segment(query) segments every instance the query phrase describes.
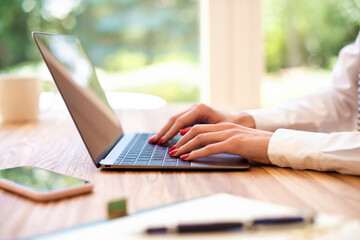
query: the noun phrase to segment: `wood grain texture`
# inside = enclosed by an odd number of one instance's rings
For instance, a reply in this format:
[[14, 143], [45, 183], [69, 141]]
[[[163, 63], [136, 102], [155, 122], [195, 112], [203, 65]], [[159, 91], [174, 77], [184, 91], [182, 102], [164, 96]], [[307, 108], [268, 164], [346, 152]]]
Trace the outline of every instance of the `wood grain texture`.
[[[28, 237], [81, 224], [105, 219], [107, 202], [119, 198], [127, 198], [130, 212], [211, 194], [225, 192], [240, 196], [298, 208], [308, 208], [318, 212], [322, 212], [346, 215], [350, 217], [360, 217], [360, 178], [355, 176], [349, 176], [336, 173], [324, 173], [313, 171], [299, 171], [271, 166], [264, 166], [254, 163], [249, 171], [103, 171], [96, 168], [92, 162], [68, 113], [64, 111], [56, 111], [41, 115], [39, 122], [19, 125], [0, 125], [0, 168], [14, 167], [24, 165], [31, 165], [90, 180], [96, 185], [93, 193], [81, 196], [48, 203], [37, 203], [19, 196], [0, 190], [0, 238], [4, 239]], [[185, 106], [168, 106], [161, 109], [153, 110], [123, 110], [118, 113], [125, 131], [134, 131], [155, 132], [165, 123], [170, 116], [182, 110]]]

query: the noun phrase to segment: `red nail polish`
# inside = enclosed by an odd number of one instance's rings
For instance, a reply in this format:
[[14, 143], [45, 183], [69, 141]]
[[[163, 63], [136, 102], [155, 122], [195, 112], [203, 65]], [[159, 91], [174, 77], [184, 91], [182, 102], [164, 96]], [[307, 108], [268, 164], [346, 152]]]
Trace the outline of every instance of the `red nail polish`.
[[181, 159], [183, 160], [189, 157], [191, 155], [189, 154], [183, 154], [185, 155], [181, 155], [180, 158]]
[[159, 145], [163, 142], [164, 138], [165, 137], [161, 137], [158, 142], [157, 145]]
[[153, 136], [150, 138], [149, 138], [148, 142], [151, 143], [152, 143], [155, 138], [155, 135]]
[[175, 147], [177, 146], [174, 146], [170, 148], [168, 152], [169, 153], [177, 148]]
[[177, 149], [174, 150], [170, 152], [169, 151], [169, 155], [173, 155], [179, 150]]
[[180, 131], [180, 135], [182, 135], [182, 136], [186, 134], [191, 128], [189, 127], [190, 128], [181, 129]]

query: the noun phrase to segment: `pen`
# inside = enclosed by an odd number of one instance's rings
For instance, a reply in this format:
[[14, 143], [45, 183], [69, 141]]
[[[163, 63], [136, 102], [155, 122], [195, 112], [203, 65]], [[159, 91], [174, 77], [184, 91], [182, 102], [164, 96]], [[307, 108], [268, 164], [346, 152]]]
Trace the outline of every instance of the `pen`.
[[180, 224], [174, 227], [153, 227], [146, 229], [146, 233], [151, 234], [178, 233], [194, 233], [209, 232], [230, 231], [250, 229], [259, 226], [274, 226], [287, 225], [299, 223], [303, 223], [305, 224], [313, 222], [313, 216], [297, 216], [295, 217], [287, 217], [254, 219], [254, 220], [246, 222], [224, 222], [206, 223], [184, 224]]

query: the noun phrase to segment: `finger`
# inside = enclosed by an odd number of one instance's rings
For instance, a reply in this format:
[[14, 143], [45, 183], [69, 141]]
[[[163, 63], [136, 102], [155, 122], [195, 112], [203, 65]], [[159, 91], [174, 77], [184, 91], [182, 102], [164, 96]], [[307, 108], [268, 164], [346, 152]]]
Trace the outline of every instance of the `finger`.
[[196, 110], [197, 109], [191, 109], [191, 110], [181, 116], [182, 117], [177, 118], [168, 131], [164, 134], [162, 143], [165, 143], [174, 137], [179, 131], [181, 129], [192, 125], [198, 120], [199, 116]]
[[198, 150], [196, 150], [188, 154], [181, 155], [180, 158], [180, 159], [185, 160], [193, 160], [204, 157], [221, 153], [226, 153], [227, 151], [227, 145], [226, 141], [221, 141], [223, 142], [220, 142], [208, 145], [205, 147]]
[[183, 136], [192, 128], [190, 127], [186, 127], [188, 128], [181, 129], [179, 132], [181, 136]]
[[230, 131], [221, 131], [219, 132], [201, 133], [181, 147], [177, 149], [177, 151], [169, 153], [174, 157], [177, 157], [190, 152], [197, 148], [205, 146], [224, 141], [232, 136]]
[[217, 132], [235, 128], [239, 127], [233, 124], [225, 123], [221, 123], [223, 124], [199, 124], [192, 127], [187, 134], [182, 137], [176, 144], [176, 148], [179, 148], [194, 138], [198, 135], [202, 133]]
[[157, 143], [160, 139], [171, 127], [178, 118], [190, 111], [195, 107], [193, 106], [188, 109], [182, 112], [171, 117], [169, 120], [161, 130], [156, 134], [149, 139], [149, 143]]

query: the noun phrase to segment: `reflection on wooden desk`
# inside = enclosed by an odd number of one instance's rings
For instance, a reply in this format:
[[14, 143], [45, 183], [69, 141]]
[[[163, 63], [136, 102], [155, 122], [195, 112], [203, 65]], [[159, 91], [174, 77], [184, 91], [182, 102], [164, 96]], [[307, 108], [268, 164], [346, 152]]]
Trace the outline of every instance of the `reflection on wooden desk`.
[[[245, 197], [298, 208], [308, 208], [318, 212], [341, 214], [351, 217], [360, 217], [360, 177], [342, 175], [337, 173], [325, 173], [313, 171], [300, 171], [256, 164], [248, 171], [102, 171], [94, 166], [86, 149], [68, 113], [64, 111], [53, 111], [41, 115], [39, 122], [20, 125], [0, 125], [0, 168], [4, 168], [25, 165], [32, 165], [89, 180], [95, 184], [94, 193], [84, 196], [47, 203], [36, 203], [16, 195], [0, 190], [0, 237], [5, 238], [28, 237], [84, 223], [105, 219], [107, 202], [123, 197], [127, 199], [130, 212], [211, 194], [224, 192]], [[125, 131], [155, 132], [167, 121], [168, 117], [180, 111], [185, 106], [167, 106], [161, 109], [151, 110], [123, 110], [118, 113]]]

